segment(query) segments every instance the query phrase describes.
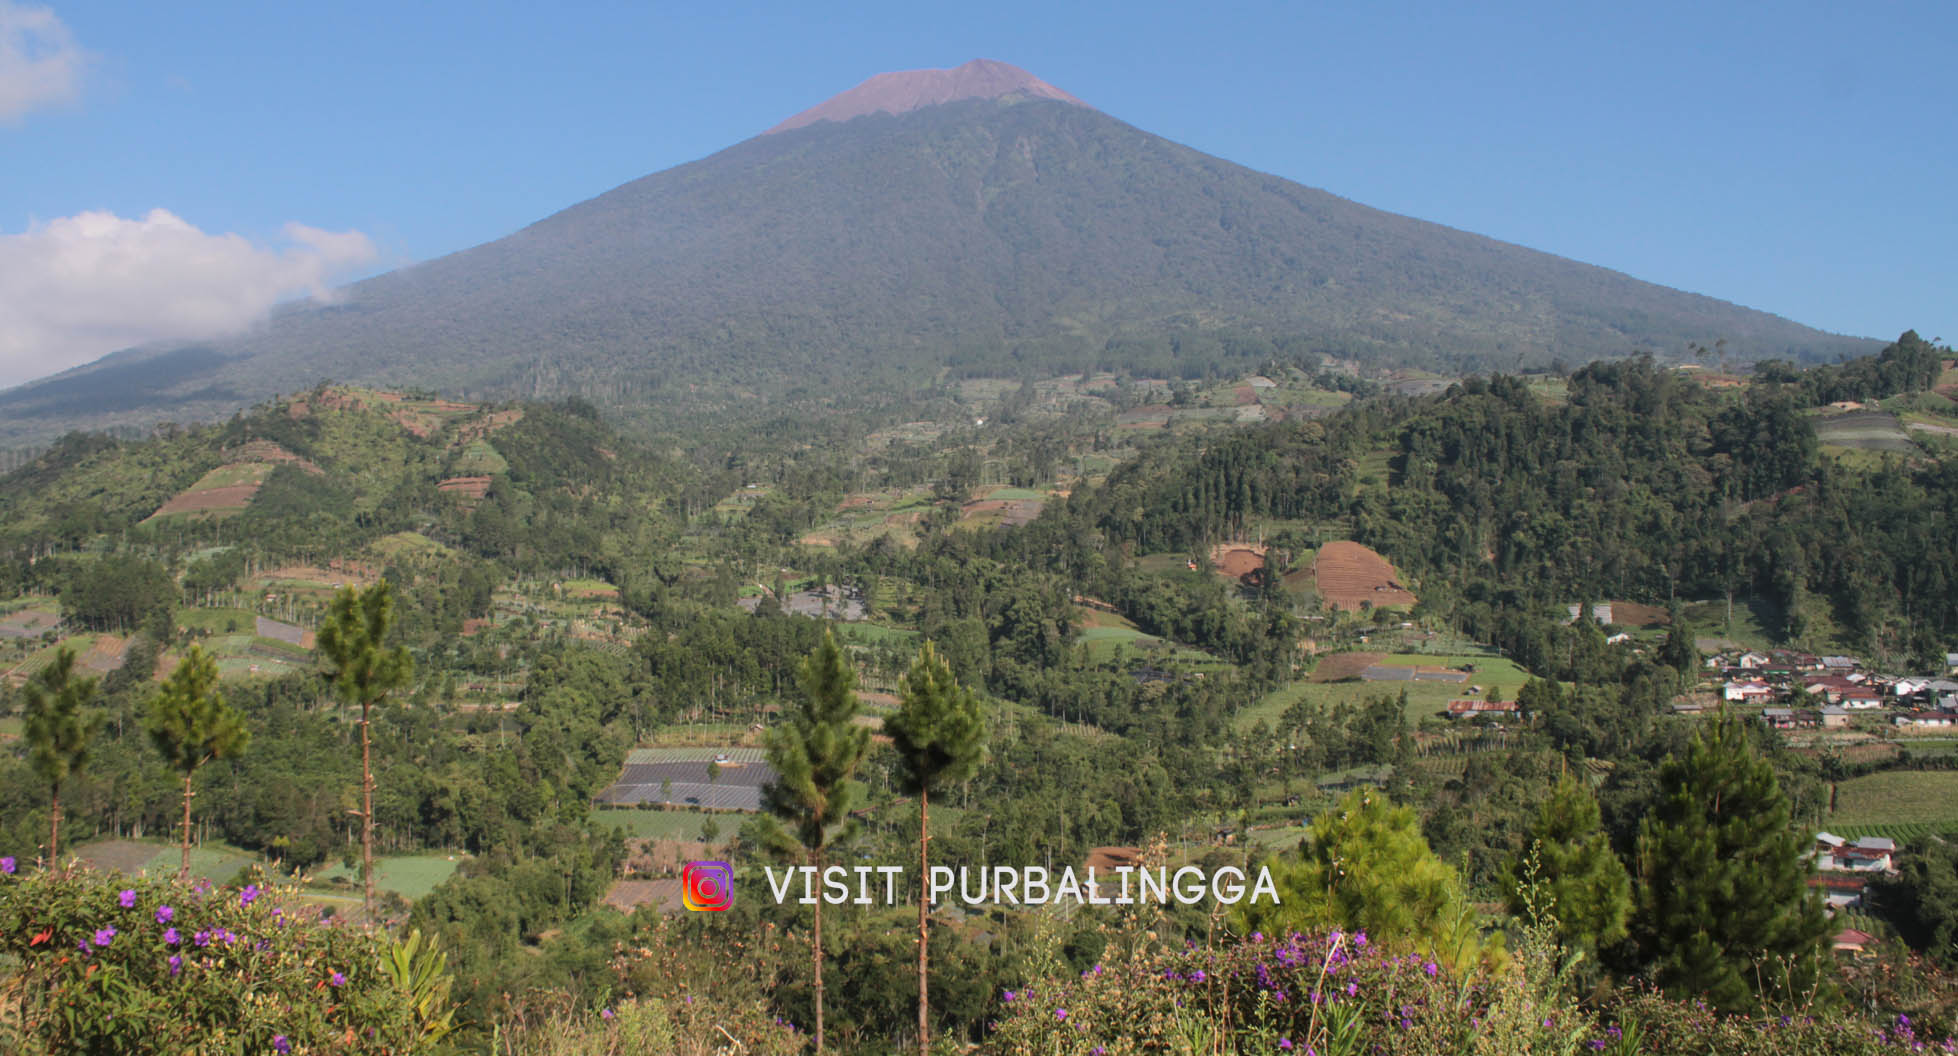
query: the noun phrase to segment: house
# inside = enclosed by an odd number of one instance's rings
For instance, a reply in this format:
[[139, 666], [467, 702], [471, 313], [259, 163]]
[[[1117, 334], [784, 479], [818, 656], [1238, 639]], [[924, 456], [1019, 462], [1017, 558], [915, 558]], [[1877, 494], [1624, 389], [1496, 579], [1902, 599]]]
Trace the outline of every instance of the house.
[[1486, 717], [1501, 719], [1520, 715], [1520, 708], [1516, 701], [1499, 701], [1462, 699], [1449, 701], [1446, 706], [1447, 716], [1451, 719]]
[[1736, 660], [1736, 666], [1750, 670], [1765, 667], [1771, 662], [1771, 658], [1765, 654], [1750, 651], [1742, 654]]
[[1824, 872], [1852, 873], [1889, 872], [1893, 868], [1892, 857], [1897, 847], [1892, 839], [1880, 837], [1859, 837], [1851, 841], [1824, 831], [1818, 834], [1813, 852], [1818, 870]]
[[1730, 701], [1759, 701], [1772, 697], [1772, 689], [1764, 682], [1754, 680], [1746, 682], [1727, 682], [1723, 688], [1724, 699]]
[[1948, 728], [1958, 724], [1958, 713], [1948, 711], [1939, 710], [1935, 711], [1916, 711], [1897, 714], [1893, 718], [1893, 724], [1900, 727], [1928, 729], [1929, 728]]
[[1769, 728], [1782, 730], [1814, 727], [1819, 724], [1819, 716], [1813, 711], [1782, 708], [1765, 708], [1761, 714], [1762, 720]]
[[1948, 674], [1958, 675], [1958, 652], [1947, 652], [1945, 655], [1945, 662]]
[[1863, 710], [1881, 708], [1885, 701], [1884, 694], [1878, 689], [1859, 688], [1843, 691], [1836, 700], [1841, 706], [1847, 709]]
[[1871, 934], [1856, 928], [1844, 928], [1837, 932], [1833, 940], [1833, 950], [1862, 955], [1876, 940]]
[[1822, 891], [1826, 905], [1831, 909], [1854, 908], [1862, 905], [1866, 881], [1859, 877], [1816, 874], [1808, 878], [1808, 886]]
[[1842, 728], [1848, 726], [1850, 721], [1850, 715], [1844, 708], [1834, 705], [1829, 705], [1821, 709], [1821, 719], [1823, 728]]
[[1908, 697], [1913, 696], [1922, 691], [1928, 686], [1931, 679], [1907, 676], [1897, 679], [1891, 686], [1891, 694], [1897, 697]]
[[1838, 675], [1812, 674], [1803, 677], [1803, 685], [1805, 692], [1821, 696], [1832, 703], [1839, 703], [1841, 694], [1861, 688], [1857, 683]]
[[1820, 659], [1824, 670], [1835, 672], [1847, 672], [1854, 671], [1858, 666], [1856, 661], [1852, 658], [1844, 656], [1825, 656]]

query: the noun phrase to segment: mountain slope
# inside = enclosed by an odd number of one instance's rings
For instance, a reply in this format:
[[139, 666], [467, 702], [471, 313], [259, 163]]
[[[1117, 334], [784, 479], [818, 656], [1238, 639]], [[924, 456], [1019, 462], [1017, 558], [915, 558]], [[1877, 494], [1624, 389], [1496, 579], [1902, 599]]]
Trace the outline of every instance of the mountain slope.
[[[122, 355], [0, 396], [0, 431], [19, 435], [71, 424], [152, 416], [200, 417], [323, 379], [431, 387], [474, 397], [588, 395], [602, 404], [716, 407], [793, 390], [851, 390], [875, 379], [922, 378], [954, 359], [1026, 370], [1077, 368], [1083, 357], [1110, 357], [1110, 341], [1219, 330], [1286, 339], [1290, 349], [1467, 368], [1603, 356], [1726, 340], [1731, 355], [1818, 358], [1875, 348], [1712, 299], [1362, 205], [1181, 147], [1074, 102], [1039, 97], [1009, 76], [1004, 94], [814, 123], [756, 137], [701, 160], [631, 182], [494, 242], [355, 285], [339, 305], [288, 310], [259, 335], [207, 346]], [[939, 82], [876, 97], [921, 99], [949, 89]]]

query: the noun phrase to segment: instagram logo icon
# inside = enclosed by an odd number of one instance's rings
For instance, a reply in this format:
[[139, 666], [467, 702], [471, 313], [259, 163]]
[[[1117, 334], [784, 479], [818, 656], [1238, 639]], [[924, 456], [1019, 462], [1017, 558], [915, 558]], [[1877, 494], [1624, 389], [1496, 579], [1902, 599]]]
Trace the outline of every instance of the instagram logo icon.
[[732, 870], [728, 863], [720, 861], [694, 861], [686, 863], [683, 869], [683, 903], [686, 909], [694, 911], [722, 911], [727, 909], [732, 899]]

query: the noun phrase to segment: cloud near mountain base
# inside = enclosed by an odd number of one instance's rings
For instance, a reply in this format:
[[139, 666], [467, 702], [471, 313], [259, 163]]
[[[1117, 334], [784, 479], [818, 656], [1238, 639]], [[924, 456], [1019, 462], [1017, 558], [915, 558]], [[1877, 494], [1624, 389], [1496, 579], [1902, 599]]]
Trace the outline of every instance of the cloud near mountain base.
[[0, 385], [12, 385], [74, 367], [116, 350], [154, 341], [212, 339], [242, 332], [264, 318], [280, 300], [304, 294], [325, 300], [334, 279], [376, 259], [372, 241], [359, 231], [331, 232], [292, 222], [284, 227], [285, 247], [262, 247], [237, 234], [207, 234], [168, 211], [157, 208], [140, 219], [126, 219], [107, 212], [86, 212], [35, 226], [22, 234], [0, 235]]

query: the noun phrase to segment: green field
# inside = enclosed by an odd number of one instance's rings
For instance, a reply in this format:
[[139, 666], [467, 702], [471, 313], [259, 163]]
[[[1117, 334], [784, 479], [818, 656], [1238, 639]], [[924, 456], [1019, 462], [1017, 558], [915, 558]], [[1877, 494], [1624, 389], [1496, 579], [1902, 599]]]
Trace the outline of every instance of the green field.
[[1886, 825], [1958, 826], [1958, 771], [1889, 771], [1851, 779], [1838, 785], [1836, 812], [1823, 819], [1830, 830]]
[[[412, 901], [425, 896], [454, 873], [457, 867], [457, 859], [442, 855], [415, 855], [378, 858], [375, 864], [376, 885], [381, 889], [395, 892]], [[313, 878], [316, 884], [330, 883], [337, 879], [345, 879], [357, 891], [360, 885], [359, 868], [348, 869], [343, 865], [337, 864], [315, 874]]]
[[702, 839], [701, 827], [711, 816], [719, 826], [721, 839], [730, 836], [746, 819], [746, 815], [678, 810], [594, 809], [590, 817], [599, 829], [621, 828], [629, 838], [698, 841]]
[[1436, 717], [1450, 700], [1465, 698], [1469, 685], [1481, 685], [1485, 696], [1494, 689], [1505, 700], [1514, 699], [1518, 690], [1530, 679], [1530, 674], [1510, 660], [1491, 656], [1391, 655], [1380, 659], [1380, 666], [1455, 666], [1472, 663], [1477, 669], [1465, 684], [1415, 681], [1347, 682], [1320, 683], [1295, 682], [1275, 690], [1240, 711], [1234, 720], [1239, 729], [1247, 728], [1261, 720], [1274, 725], [1296, 701], [1310, 701], [1322, 707], [1383, 696], [1397, 697], [1405, 689], [1408, 699], [1406, 714], [1409, 726], [1417, 726], [1423, 719]]

